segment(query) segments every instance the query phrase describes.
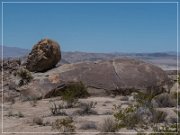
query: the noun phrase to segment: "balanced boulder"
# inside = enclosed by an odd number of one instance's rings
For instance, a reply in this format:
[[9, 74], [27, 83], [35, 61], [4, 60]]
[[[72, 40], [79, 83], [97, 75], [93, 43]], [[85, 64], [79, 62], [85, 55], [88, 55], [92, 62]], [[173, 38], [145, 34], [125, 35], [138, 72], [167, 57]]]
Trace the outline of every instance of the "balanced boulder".
[[52, 40], [48, 39], [43, 39], [36, 44], [35, 44], [32, 50], [28, 56], [26, 64], [25, 64], [27, 69], [30, 71], [35, 72], [43, 72], [48, 70], [56, 66], [56, 64], [60, 61], [61, 57], [61, 53], [59, 44], [56, 42]]

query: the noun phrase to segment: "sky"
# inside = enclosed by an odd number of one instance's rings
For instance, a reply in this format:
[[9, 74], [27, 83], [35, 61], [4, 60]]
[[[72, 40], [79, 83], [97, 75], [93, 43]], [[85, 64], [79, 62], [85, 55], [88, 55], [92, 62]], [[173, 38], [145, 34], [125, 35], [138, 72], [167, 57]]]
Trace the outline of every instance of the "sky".
[[63, 3], [55, 4], [35, 4], [3, 3], [3, 45], [8, 46], [31, 49], [33, 45], [43, 38], [49, 38], [57, 41], [60, 45], [62, 51], [74, 51], [97, 52], [155, 52], [176, 51], [177, 39], [177, 8], [176, 3], [169, 3], [164, 4], [160, 3], [156, 4], [139, 4], [107, 3], [109, 4], [97, 3], [86, 4], [81, 3], [61, 4]]

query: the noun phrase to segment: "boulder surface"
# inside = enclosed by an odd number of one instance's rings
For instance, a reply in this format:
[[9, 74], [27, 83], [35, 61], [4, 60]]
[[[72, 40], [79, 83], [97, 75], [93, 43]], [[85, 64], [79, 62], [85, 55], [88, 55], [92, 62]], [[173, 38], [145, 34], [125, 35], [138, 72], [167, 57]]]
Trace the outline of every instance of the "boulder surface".
[[[48, 71], [44, 73], [35, 73], [34, 76], [35, 82], [31, 85], [38, 87], [38, 91], [41, 92], [43, 97], [51, 91], [62, 85], [64, 83], [71, 82], [76, 81], [74, 82], [81, 81], [87, 87], [90, 94], [104, 96], [102, 95], [117, 94], [129, 94], [133, 92], [139, 91], [145, 93], [152, 93], [159, 94], [170, 89], [171, 85], [171, 81], [168, 77], [165, 71], [153, 65], [139, 60], [130, 59], [124, 58], [126, 59], [117, 59], [105, 61], [93, 62], [83, 62], [72, 64], [65, 64], [63, 65]], [[32, 86], [30, 89], [34, 89]]]
[[61, 53], [59, 44], [56, 42], [52, 40], [48, 39], [43, 39], [36, 44], [35, 44], [28, 56], [26, 64], [25, 64], [27, 69], [30, 71], [35, 72], [43, 72], [48, 70], [51, 69], [56, 66], [56, 64], [60, 61], [61, 57]]

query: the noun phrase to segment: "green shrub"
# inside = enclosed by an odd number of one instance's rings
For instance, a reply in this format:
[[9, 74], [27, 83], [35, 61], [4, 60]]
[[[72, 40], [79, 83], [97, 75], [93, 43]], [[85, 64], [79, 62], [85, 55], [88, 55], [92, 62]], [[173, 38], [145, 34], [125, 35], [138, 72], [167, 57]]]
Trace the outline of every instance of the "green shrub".
[[65, 89], [65, 91], [64, 89], [61, 93], [62, 99], [63, 100], [66, 102], [67, 102], [67, 106], [72, 107], [73, 107], [73, 103], [74, 104], [77, 102], [78, 98], [83, 98], [89, 96], [89, 92], [88, 94], [87, 89], [82, 82], [70, 82], [72, 83], [68, 83]]
[[[179, 124], [177, 128], [177, 124], [172, 124], [170, 125], [166, 125], [158, 127], [154, 127], [153, 130], [154, 128], [154, 132], [162, 132], [163, 135], [175, 135], [177, 134], [172, 132], [177, 132], [180, 127], [180, 126]], [[155, 133], [151, 133], [153, 134], [149, 134], [152, 135], [157, 135]]]
[[67, 117], [67, 118], [60, 119], [56, 119], [56, 121], [52, 123], [52, 128], [53, 130], [57, 130], [61, 132], [74, 132], [75, 130], [75, 126], [73, 124], [73, 119], [71, 117]]
[[21, 78], [20, 79], [18, 86], [19, 85], [20, 86], [28, 84], [33, 78], [32, 73], [31, 75], [31, 71], [30, 73], [27, 69], [23, 68], [21, 68], [14, 73], [15, 77], [16, 75]]
[[87, 92], [87, 89], [82, 82], [72, 82], [68, 84], [67, 85], [67, 86], [63, 93], [62, 94], [62, 98], [67, 101], [70, 99], [71, 100], [73, 98], [81, 98], [86, 97], [90, 94]]
[[151, 104], [153, 97], [154, 99], [155, 95], [150, 93], [148, 94], [140, 92], [137, 92], [137, 93], [134, 97], [137, 102], [139, 106], [143, 106], [148, 108], [152, 108], [152, 102]]
[[123, 109], [118, 110], [114, 115], [115, 119], [117, 122], [117, 128], [121, 128], [126, 127], [131, 129], [136, 127], [135, 126], [139, 123], [139, 118], [137, 117], [135, 111], [136, 113], [137, 108], [135, 106], [131, 106]]

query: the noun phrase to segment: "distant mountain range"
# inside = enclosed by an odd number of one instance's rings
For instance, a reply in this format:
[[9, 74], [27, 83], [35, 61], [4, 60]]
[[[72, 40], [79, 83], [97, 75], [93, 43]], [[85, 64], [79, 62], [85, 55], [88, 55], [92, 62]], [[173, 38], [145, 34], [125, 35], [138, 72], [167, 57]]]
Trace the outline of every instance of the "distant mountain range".
[[[113, 53], [94, 53], [82, 52], [77, 51], [73, 52], [62, 52], [62, 55], [64, 55], [66, 59], [67, 55], [70, 56], [71, 56], [72, 59], [76, 59], [76, 57], [81, 57], [78, 59], [84, 59], [84, 56], [86, 57], [85, 59], [93, 59], [91, 60], [98, 58], [96, 59], [100, 58], [105, 59], [108, 57], [109, 58], [121, 56], [125, 56], [142, 57], [173, 57], [177, 55], [177, 52], [163, 52], [147, 53], [123, 53], [119, 52]], [[13, 47], [3, 46], [3, 57], [21, 57], [27, 55], [30, 51], [31, 50], [15, 47]], [[2, 46], [0, 46], [0, 52], [2, 55]], [[1, 54], [0, 57], [2, 56]]]
[[[74, 51], [76, 52], [62, 52], [62, 60], [59, 62], [62, 64], [74, 63], [78, 62], [91, 61], [103, 60], [107, 60], [125, 57], [136, 59], [139, 59], [156, 65], [164, 69], [176, 69], [177, 65], [177, 53], [175, 52], [164, 52], [146, 53], [123, 53], [119, 52], [113, 53], [96, 53], [80, 52]], [[30, 51], [31, 50], [14, 47], [11, 47], [3, 46], [3, 57], [6, 58], [15, 58], [19, 57], [23, 60], [27, 59], [26, 58], [26, 57]], [[2, 45], [0, 48], [0, 52], [2, 55]], [[0, 57], [2, 56], [1, 54]], [[180, 56], [179, 54], [178, 56]], [[180, 61], [179, 62], [180, 64]]]
[[[27, 55], [30, 51], [31, 50], [19, 48], [17, 47], [13, 47], [3, 46], [3, 57], [7, 58], [8, 57], [21, 57]], [[0, 57], [2, 57], [2, 46], [0, 46], [0, 55], [1, 53]]]

